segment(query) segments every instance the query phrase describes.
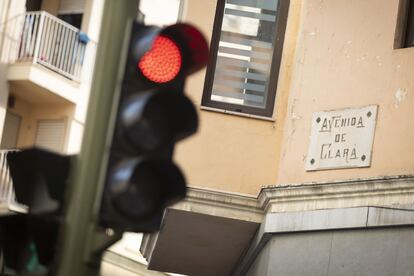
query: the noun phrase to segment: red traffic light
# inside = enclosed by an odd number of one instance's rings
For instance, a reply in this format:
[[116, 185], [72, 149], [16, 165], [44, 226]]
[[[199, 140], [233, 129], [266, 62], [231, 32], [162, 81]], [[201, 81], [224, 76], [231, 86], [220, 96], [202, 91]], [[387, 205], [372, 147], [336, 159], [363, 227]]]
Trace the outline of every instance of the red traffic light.
[[198, 126], [197, 110], [190, 99], [183, 94], [187, 76], [205, 67], [208, 57], [208, 47], [207, 42], [199, 30], [189, 24], [176, 24], [162, 29], [154, 26], [147, 26], [134, 22], [132, 26], [126, 59], [120, 97], [118, 103], [116, 122], [112, 138], [99, 219], [102, 226], [126, 231], [147, 232], [159, 230], [165, 208], [175, 202], [184, 198], [186, 194], [186, 183], [183, 174], [173, 161], [175, 143], [195, 133]]
[[181, 52], [179, 48], [175, 42], [171, 39], [165, 36], [160, 35], [155, 38], [152, 45], [151, 49], [142, 56], [138, 63], [138, 67], [141, 71], [144, 76], [151, 81], [157, 83], [165, 83], [170, 81], [174, 79], [179, 73], [181, 69], [182, 63], [182, 59]]
[[147, 84], [149, 88], [154, 84], [167, 84], [173, 82], [174, 80], [181, 79], [197, 71], [206, 65], [208, 58], [208, 45], [206, 40], [198, 29], [188, 24], [179, 23], [162, 29], [135, 24], [129, 50], [128, 64], [125, 77], [128, 80], [134, 80], [138, 81], [143, 79], [149, 81]]

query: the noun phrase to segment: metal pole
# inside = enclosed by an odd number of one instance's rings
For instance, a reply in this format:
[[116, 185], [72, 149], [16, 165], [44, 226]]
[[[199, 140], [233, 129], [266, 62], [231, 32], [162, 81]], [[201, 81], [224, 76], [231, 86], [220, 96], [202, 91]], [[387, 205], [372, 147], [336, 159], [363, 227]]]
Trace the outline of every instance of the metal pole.
[[99, 275], [100, 257], [99, 249], [121, 237], [115, 233], [96, 226], [100, 197], [103, 188], [102, 169], [107, 159], [107, 152], [108, 138], [114, 123], [114, 114], [113, 110], [119, 97], [119, 90], [122, 73], [118, 70], [123, 67], [123, 51], [126, 51], [125, 35], [129, 25], [128, 22], [132, 21], [137, 15], [139, 0], [104, 0], [105, 3], [94, 72], [89, 106], [82, 145], [81, 153], [73, 164], [66, 202], [67, 206], [62, 226], [58, 247], [56, 272], [52, 275], [65, 276], [86, 276]]

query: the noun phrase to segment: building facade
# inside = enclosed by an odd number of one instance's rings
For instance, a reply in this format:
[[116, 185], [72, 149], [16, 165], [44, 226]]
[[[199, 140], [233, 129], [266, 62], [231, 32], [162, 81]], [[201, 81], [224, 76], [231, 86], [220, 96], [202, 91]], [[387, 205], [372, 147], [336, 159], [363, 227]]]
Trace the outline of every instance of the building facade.
[[[24, 212], [26, 208], [15, 200], [12, 184], [7, 166], [6, 157], [9, 152], [23, 148], [34, 146], [65, 154], [75, 154], [79, 152], [84, 128], [97, 46], [101, 24], [104, 0], [0, 0], [0, 167], [0, 213]], [[137, 250], [139, 240], [127, 238], [106, 254], [102, 264], [102, 275], [167, 275], [162, 273], [148, 271], [145, 262]], [[137, 251], [132, 253], [127, 250], [128, 245]], [[11, 272], [8, 268], [4, 268], [2, 263], [2, 271]]]
[[211, 59], [207, 69], [190, 79], [186, 89], [198, 107], [201, 127], [198, 135], [178, 145], [176, 159], [185, 170], [190, 186], [187, 199], [166, 212], [162, 229], [157, 234], [145, 235], [141, 248], [149, 263], [150, 269], [193, 275], [407, 275], [413, 274], [414, 216], [413, 208], [414, 160], [413, 82], [414, 62], [413, 33], [414, 2], [405, 0], [323, 1], [282, 0], [276, 1], [213, 0], [204, 2], [186, 1], [184, 19], [200, 27], [211, 41]]
[[2, 128], [2, 149], [21, 148], [36, 145], [60, 152], [67, 153], [75, 153], [79, 151], [89, 94], [89, 90], [101, 17], [102, 4], [97, 1], [2, 1], [2, 34], [1, 38], [3, 71], [2, 78]]
[[[161, 230], [157, 233], [144, 235], [141, 248], [149, 269], [191, 275], [413, 275], [414, 171], [413, 75], [414, 69], [414, 4], [412, 0], [369, 0], [357, 1], [335, 0], [209, 0], [201, 1], [176, 1], [180, 17], [201, 29], [210, 41], [211, 55], [207, 69], [189, 78], [185, 88], [199, 111], [200, 129], [197, 135], [179, 144], [174, 158], [184, 170], [189, 184], [188, 197], [166, 211]], [[79, 150], [85, 119], [103, 1], [3, 0], [0, 4], [0, 122], [2, 161], [8, 150], [35, 145], [66, 153], [75, 153]], [[118, 260], [120, 250], [113, 249], [105, 258], [108, 263], [122, 263], [129, 270], [136, 264]], [[7, 184], [2, 199], [8, 209], [14, 204], [11, 186]], [[6, 170], [1, 169], [3, 183], [8, 183]], [[150, 273], [140, 264], [141, 274]]]
[[66, 154], [79, 153], [87, 108], [103, 6], [103, 1], [96, 0], [92, 1], [24, 0], [13, 1], [5, 0], [0, 2], [0, 101], [0, 132], [1, 186], [0, 199], [3, 212], [20, 206], [15, 202], [6, 162], [8, 151], [35, 146]]

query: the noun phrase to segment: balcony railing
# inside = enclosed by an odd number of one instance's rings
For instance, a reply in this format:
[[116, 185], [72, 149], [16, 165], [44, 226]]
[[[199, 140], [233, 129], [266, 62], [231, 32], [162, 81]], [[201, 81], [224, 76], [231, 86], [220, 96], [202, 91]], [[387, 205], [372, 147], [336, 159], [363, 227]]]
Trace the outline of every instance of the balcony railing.
[[0, 203], [6, 204], [10, 210], [23, 212], [27, 209], [24, 205], [17, 203], [15, 195], [13, 185], [7, 161], [7, 155], [11, 152], [16, 150], [0, 150]]
[[87, 39], [78, 29], [55, 17], [43, 11], [38, 12], [29, 12], [25, 14], [16, 61], [28, 61], [42, 65], [72, 80], [79, 81], [86, 48]]

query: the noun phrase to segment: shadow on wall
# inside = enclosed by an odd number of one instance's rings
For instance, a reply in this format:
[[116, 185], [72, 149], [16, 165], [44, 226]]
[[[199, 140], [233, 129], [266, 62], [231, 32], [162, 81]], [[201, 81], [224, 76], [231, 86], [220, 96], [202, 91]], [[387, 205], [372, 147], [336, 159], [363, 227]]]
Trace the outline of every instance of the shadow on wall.
[[7, 79], [7, 64], [1, 63], [0, 64], [0, 137], [2, 137], [3, 127], [5, 119], [7, 108], [8, 99], [9, 93], [9, 89]]

